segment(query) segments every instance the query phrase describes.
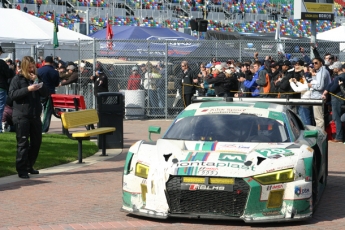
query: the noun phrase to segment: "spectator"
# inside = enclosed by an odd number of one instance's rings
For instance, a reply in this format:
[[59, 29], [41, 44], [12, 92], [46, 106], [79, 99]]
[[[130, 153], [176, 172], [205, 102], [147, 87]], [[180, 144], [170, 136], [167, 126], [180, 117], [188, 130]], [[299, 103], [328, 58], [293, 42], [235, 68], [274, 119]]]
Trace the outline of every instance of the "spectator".
[[3, 132], [7, 132], [14, 131], [13, 119], [12, 118], [13, 108], [12, 110], [13, 103], [9, 96], [8, 98], [7, 96], [6, 103], [3, 114], [2, 119], [2, 128]]
[[182, 73], [181, 74], [180, 81], [182, 88], [181, 96], [183, 97], [184, 107], [186, 107], [191, 104], [191, 100], [193, 95], [195, 91], [194, 84], [198, 82], [197, 76], [195, 74], [191, 69], [189, 66], [187, 61], [182, 61], [181, 64]]
[[287, 60], [283, 62], [282, 69], [282, 77], [277, 80], [276, 84], [275, 84], [277, 88], [281, 98], [290, 98], [292, 93], [294, 92], [291, 87], [290, 84], [289, 80], [294, 77], [294, 68], [292, 68], [291, 63], [291, 62]]
[[68, 85], [73, 83], [77, 83], [78, 81], [78, 72], [76, 71], [76, 67], [72, 64], [73, 65], [68, 65], [66, 69], [67, 69], [68, 73], [67, 71], [65, 78], [68, 78], [63, 80], [62, 80], [59, 85], [60, 86]]
[[270, 86], [270, 90], [269, 97], [273, 98], [277, 98], [278, 94], [278, 90], [276, 86], [276, 83], [281, 76], [278, 63], [273, 61], [270, 66], [271, 70], [270, 79], [271, 83]]
[[270, 83], [271, 85], [269, 74], [271, 72], [270, 67], [271, 62], [269, 60], [265, 60], [264, 63], [264, 65], [260, 67], [259, 72], [259, 76], [256, 82], [260, 88], [260, 97], [268, 97], [268, 93], [270, 92]]
[[[301, 99], [310, 99], [310, 95], [311, 95], [308, 85], [308, 83], [307, 79], [303, 76], [298, 80], [295, 78], [290, 78], [289, 80], [291, 88], [295, 91], [293, 92], [301, 92]], [[298, 114], [302, 120], [305, 125], [312, 125], [312, 121], [311, 108], [310, 106], [298, 106], [298, 110], [297, 108]]]
[[55, 89], [59, 84], [60, 79], [58, 71], [56, 71], [52, 65], [53, 64], [53, 60], [52, 56], [48, 56], [45, 58], [45, 62], [44, 66], [37, 70], [37, 74], [39, 78], [39, 80], [40, 78], [47, 89], [48, 89], [49, 93], [48, 97], [42, 99], [44, 109], [43, 113], [42, 132], [46, 134], [49, 130], [51, 119], [51, 117], [53, 113], [53, 104], [50, 95], [55, 93]]
[[[2, 120], [2, 118], [4, 110], [6, 103], [7, 94], [8, 90], [8, 82], [11, 77], [9, 67], [6, 63], [5, 61], [0, 58], [0, 120]], [[1, 46], [0, 47], [0, 57], [4, 52]], [[2, 126], [0, 126], [0, 133], [2, 133]]]
[[225, 74], [223, 73], [223, 69], [222, 65], [216, 65], [213, 69], [212, 74], [213, 76], [207, 78], [206, 81], [209, 85], [210, 84], [214, 85], [215, 93], [217, 97], [226, 97], [228, 96], [224, 86], [225, 80]]
[[33, 174], [39, 174], [39, 172], [33, 168], [34, 165], [38, 156], [42, 140], [42, 126], [41, 117], [42, 107], [40, 99], [42, 97], [49, 97], [49, 90], [47, 86], [33, 83], [41, 81], [36, 74], [35, 62], [33, 58], [29, 56], [25, 56], [22, 60], [22, 72], [20, 75], [16, 75], [11, 82], [9, 93], [10, 98], [13, 100], [13, 122], [16, 128], [17, 144], [16, 169], [20, 178], [27, 179], [29, 178], [28, 173]]
[[[103, 92], [109, 92], [108, 87], [108, 79], [103, 70], [101, 69], [100, 69], [96, 71], [96, 75], [95, 76], [91, 76], [90, 79], [93, 81], [94, 85], [94, 96], [97, 97], [97, 94]], [[108, 98], [106, 97], [102, 97], [103, 102]]]
[[[308, 85], [311, 91], [311, 99], [322, 99], [323, 92], [330, 83], [331, 81], [330, 75], [325, 66], [323, 66], [321, 58], [314, 58], [312, 61], [316, 72], [312, 73], [313, 77], [313, 79]], [[322, 106], [313, 106], [313, 111], [315, 122], [317, 127], [319, 127], [323, 129], [325, 128], [324, 119], [324, 111]]]
[[15, 4], [15, 7], [17, 10], [21, 10], [21, 8], [20, 4]]
[[140, 89], [141, 76], [138, 72], [138, 68], [139, 67], [135, 66], [133, 68], [132, 66], [132, 71], [130, 76], [129, 77], [127, 88], [127, 90], [136, 90]]
[[231, 64], [230, 69], [225, 69], [224, 73], [225, 75], [224, 84], [224, 88], [225, 94], [224, 92], [224, 97], [234, 97], [235, 93], [238, 89], [238, 83], [236, 71], [233, 65], [232, 66]]
[[250, 69], [254, 75], [251, 76], [253, 76], [252, 79], [250, 75], [248, 76], [249, 78], [244, 82], [244, 86], [251, 92], [251, 96], [254, 97], [260, 96], [259, 95], [259, 88], [260, 88], [256, 82], [259, 76], [259, 70], [261, 66], [261, 62], [259, 61], [255, 61], [253, 65], [252, 65]]
[[26, 14], [28, 10], [28, 9], [25, 3], [23, 9], [23, 10]]
[[156, 85], [157, 81], [161, 76], [157, 68], [153, 67], [151, 63], [148, 63], [147, 66], [148, 71], [145, 75], [144, 83], [144, 87], [146, 91], [148, 99], [149, 110], [149, 114], [152, 115], [158, 115], [158, 109], [157, 109], [159, 106], [158, 102], [157, 87]]
[[332, 93], [331, 97], [332, 113], [332, 118], [335, 123], [336, 129], [336, 133], [335, 138], [330, 142], [337, 142], [342, 143], [343, 141], [343, 129], [342, 125], [341, 116], [342, 105], [344, 105], [344, 101], [339, 98], [343, 97], [342, 92], [340, 88], [339, 81], [343, 82], [345, 79], [345, 74], [342, 69], [342, 63], [338, 61], [339, 62], [334, 62], [333, 65], [329, 66], [329, 68], [333, 70], [333, 72], [336, 76], [332, 82], [328, 85], [326, 90], [323, 93], [322, 98], [325, 99], [325, 95], [330, 92], [331, 93]]
[[40, 13], [40, 7], [42, 3], [41, 4], [41, 0], [37, 0], [37, 12]]

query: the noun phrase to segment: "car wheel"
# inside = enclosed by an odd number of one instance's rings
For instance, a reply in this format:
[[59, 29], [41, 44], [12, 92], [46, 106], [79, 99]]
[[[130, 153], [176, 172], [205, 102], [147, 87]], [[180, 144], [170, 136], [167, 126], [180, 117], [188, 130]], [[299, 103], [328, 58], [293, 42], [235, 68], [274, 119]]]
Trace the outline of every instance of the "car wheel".
[[312, 199], [313, 211], [315, 210], [315, 206], [317, 203], [318, 195], [319, 191], [318, 186], [319, 188], [318, 170], [317, 163], [317, 159], [315, 155], [314, 155], [313, 159], [312, 170], [313, 170], [312, 177]]

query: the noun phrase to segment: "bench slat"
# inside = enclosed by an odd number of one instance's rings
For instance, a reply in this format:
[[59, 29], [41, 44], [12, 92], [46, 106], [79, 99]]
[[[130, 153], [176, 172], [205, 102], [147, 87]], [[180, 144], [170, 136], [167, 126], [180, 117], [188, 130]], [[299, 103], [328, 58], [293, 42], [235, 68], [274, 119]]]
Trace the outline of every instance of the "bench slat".
[[85, 110], [69, 112], [61, 113], [61, 117], [64, 128], [67, 129], [79, 127], [98, 123], [99, 121], [98, 115], [96, 110], [94, 109], [89, 109]]
[[92, 129], [94, 130], [81, 131], [72, 133], [72, 137], [76, 138], [87, 137], [93, 136], [101, 134], [111, 132], [113, 132], [117, 129], [114, 127], [101, 127], [103, 128]]

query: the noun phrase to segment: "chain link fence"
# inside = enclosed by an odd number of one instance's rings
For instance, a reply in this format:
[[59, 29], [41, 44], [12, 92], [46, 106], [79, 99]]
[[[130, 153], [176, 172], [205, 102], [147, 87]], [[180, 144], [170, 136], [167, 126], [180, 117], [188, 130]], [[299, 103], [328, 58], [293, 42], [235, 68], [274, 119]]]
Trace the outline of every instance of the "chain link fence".
[[[158, 118], [162, 119], [173, 118], [184, 109], [184, 104], [179, 94], [181, 94], [181, 62], [185, 60], [189, 62], [189, 66], [197, 75], [200, 71], [200, 63], [208, 63], [215, 57], [217, 61], [224, 62], [230, 59], [240, 62], [252, 60], [254, 52], [258, 52], [260, 60], [270, 55], [274, 60], [278, 60], [278, 51], [283, 50], [287, 53], [291, 54], [291, 58], [303, 59], [300, 47], [305, 49], [307, 55], [311, 56], [310, 41], [292, 40], [287, 40], [279, 42], [268, 40], [257, 40], [253, 41], [241, 40], [207, 40], [185, 41], [173, 40], [169, 41], [155, 40], [95, 40], [91, 43], [80, 41], [78, 50], [71, 50], [69, 56], [62, 56], [62, 59], [73, 61], [79, 66], [79, 83], [57, 88], [57, 93], [76, 94], [84, 95], [87, 108], [96, 108], [96, 101], [94, 93], [95, 82], [90, 79], [98, 68], [102, 68], [108, 79], [108, 86], [109, 92], [123, 92], [125, 103], [125, 119], [149, 119]], [[322, 58], [327, 52], [337, 56], [340, 61], [344, 60], [343, 47], [345, 43], [333, 42], [318, 42], [318, 50]], [[133, 69], [137, 69], [138, 75], [134, 76]], [[86, 64], [80, 69], [82, 61]], [[49, 50], [43, 53], [52, 52]]]

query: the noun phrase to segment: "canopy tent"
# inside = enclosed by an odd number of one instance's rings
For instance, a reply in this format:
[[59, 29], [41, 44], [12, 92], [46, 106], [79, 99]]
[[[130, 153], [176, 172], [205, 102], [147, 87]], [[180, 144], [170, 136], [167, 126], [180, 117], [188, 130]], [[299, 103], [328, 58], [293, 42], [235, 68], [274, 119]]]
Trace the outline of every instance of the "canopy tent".
[[[159, 57], [164, 56], [166, 52], [171, 56], [184, 56], [190, 53], [198, 47], [198, 43], [187, 41], [195, 41], [198, 39], [193, 36], [166, 28], [147, 27], [127, 26], [112, 26], [113, 36], [114, 42], [106, 41], [106, 29], [98, 31], [90, 35], [90, 37], [105, 41], [100, 42], [100, 55], [105, 56], [122, 56], [126, 57], [130, 56], [141, 57], [139, 56], [145, 57], [149, 56], [154, 57]], [[166, 41], [170, 41], [167, 44]], [[111, 44], [109, 49], [109, 44]]]
[[[0, 18], [2, 22], [0, 25], [0, 41], [2, 42], [22, 44], [30, 44], [34, 45], [39, 44], [53, 44], [53, 36], [54, 24], [45, 20], [39, 18], [27, 13], [25, 13], [16, 9], [10, 9], [0, 8]], [[91, 40], [91, 38], [82, 34], [73, 31], [60, 26], [59, 25], [58, 39], [60, 45], [64, 45], [77, 44], [79, 39], [82, 40]]]
[[[335, 28], [321, 33], [317, 33], [317, 37], [316, 35], [317, 40], [322, 40], [338, 42], [345, 42], [345, 26], [343, 25], [340, 26]], [[344, 52], [345, 50], [345, 43], [340, 43], [340, 51]]]

